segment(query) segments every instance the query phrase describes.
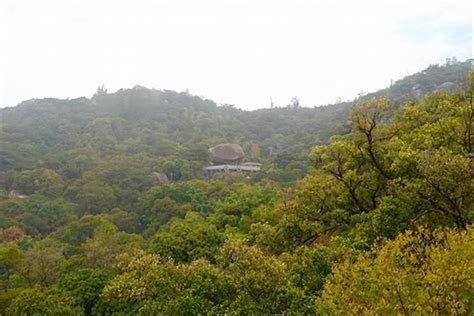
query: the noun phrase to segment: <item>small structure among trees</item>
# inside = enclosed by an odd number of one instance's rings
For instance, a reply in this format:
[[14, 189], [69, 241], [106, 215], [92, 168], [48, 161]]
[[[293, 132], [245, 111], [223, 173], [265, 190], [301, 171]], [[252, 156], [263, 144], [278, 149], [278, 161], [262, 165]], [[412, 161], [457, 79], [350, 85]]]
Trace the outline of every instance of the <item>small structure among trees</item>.
[[11, 190], [8, 195], [9, 198], [12, 199], [18, 198], [19, 199], [23, 199], [27, 197], [26, 195], [20, 193], [20, 192], [13, 190]]
[[211, 162], [215, 165], [229, 164], [233, 164], [240, 163], [244, 158], [244, 154], [243, 150], [240, 145], [236, 144], [219, 144], [209, 149], [210, 154], [211, 158]]
[[209, 149], [210, 154], [210, 158], [212, 165], [207, 167], [203, 169], [206, 175], [210, 176], [215, 173], [222, 172], [256, 172], [260, 171], [261, 167], [261, 163], [251, 162], [241, 163], [245, 156], [243, 150], [240, 145], [236, 144], [219, 144]]

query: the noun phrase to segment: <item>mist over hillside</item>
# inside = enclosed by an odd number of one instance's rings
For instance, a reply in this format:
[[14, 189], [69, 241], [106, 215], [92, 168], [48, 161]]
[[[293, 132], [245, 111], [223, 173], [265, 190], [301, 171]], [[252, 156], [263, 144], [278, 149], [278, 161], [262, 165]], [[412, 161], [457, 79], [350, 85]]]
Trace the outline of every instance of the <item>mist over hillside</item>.
[[[118, 153], [126, 155], [145, 153], [159, 157], [170, 156], [186, 159], [190, 149], [201, 152], [218, 143], [240, 143], [251, 159], [268, 159], [273, 162], [288, 159], [304, 164], [310, 148], [315, 145], [326, 143], [332, 135], [349, 132], [347, 120], [353, 101], [311, 108], [301, 107], [297, 102], [284, 107], [245, 111], [229, 105], [218, 106], [215, 102], [182, 92], [149, 89], [139, 86], [129, 89], [122, 89], [114, 93], [109, 93], [103, 88], [99, 88], [93, 97], [68, 100], [52, 99], [35, 99], [23, 102], [15, 107], [0, 110], [2, 119], [1, 124], [2, 158], [0, 165], [1, 169], [30, 167], [43, 154], [53, 155], [70, 150], [82, 151], [100, 157]], [[463, 62], [455, 62], [441, 66], [433, 65], [419, 73], [404, 78], [393, 83], [391, 87], [361, 96], [360, 101], [375, 97], [387, 96], [395, 108], [407, 100], [420, 98], [438, 89], [449, 92], [459, 91], [466, 81], [467, 73], [471, 67], [471, 60]], [[206, 159], [203, 153], [197, 162], [205, 163]], [[252, 147], [258, 151], [258, 155], [252, 152]], [[301, 165], [297, 169], [305, 168]]]
[[367, 314], [469, 314], [473, 313], [474, 221], [474, 109], [472, 60], [431, 67], [393, 83], [391, 87], [361, 96], [354, 101], [314, 107], [302, 107], [296, 97], [288, 106], [247, 111], [182, 92], [149, 89], [139, 86], [110, 93], [101, 86], [91, 98], [66, 99], [33, 99], [0, 111], [0, 315], [160, 315], [295, 314], [300, 315]]

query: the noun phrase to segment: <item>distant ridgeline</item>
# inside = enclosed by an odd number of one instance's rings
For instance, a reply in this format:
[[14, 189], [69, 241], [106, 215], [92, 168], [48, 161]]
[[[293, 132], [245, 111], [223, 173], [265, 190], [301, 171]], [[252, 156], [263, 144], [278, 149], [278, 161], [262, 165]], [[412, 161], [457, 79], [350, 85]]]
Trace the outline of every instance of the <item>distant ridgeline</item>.
[[436, 90], [442, 90], [448, 93], [458, 91], [467, 83], [467, 76], [469, 71], [473, 65], [474, 59], [469, 59], [464, 62], [457, 62], [455, 58], [451, 59], [448, 58], [445, 65], [431, 65], [423, 71], [405, 77], [395, 82], [389, 87], [363, 96], [362, 99], [386, 96], [395, 104], [399, 104], [409, 99], [419, 99], [428, 94]]
[[[93, 98], [30, 100], [0, 113], [0, 315], [125, 315], [252, 314], [296, 315], [397, 314], [474, 315], [473, 278], [474, 240], [473, 98], [474, 71], [470, 71], [468, 88], [462, 90], [463, 78], [471, 64], [450, 61], [446, 66], [432, 66], [420, 73], [395, 82], [391, 88], [363, 97], [390, 96], [313, 108], [301, 108], [294, 99], [290, 107], [245, 111], [183, 93], [137, 87], [110, 94], [100, 87]], [[401, 104], [402, 100], [418, 98], [434, 89], [449, 91], [461, 89], [459, 93], [435, 92], [418, 101]]]
[[[239, 144], [246, 153], [249, 161], [264, 163], [268, 177], [283, 182], [291, 182], [305, 174], [309, 163], [307, 156], [311, 147], [326, 143], [331, 136], [348, 132], [348, 115], [353, 102], [346, 102], [310, 108], [297, 106], [270, 108], [248, 111], [238, 109], [231, 105], [218, 106], [215, 102], [183, 92], [149, 89], [139, 86], [130, 89], [122, 89], [114, 93], [109, 93], [102, 86], [93, 97], [61, 100], [49, 98], [25, 101], [15, 107], [0, 109], [0, 171], [40, 168], [57, 172], [64, 179], [79, 179], [87, 172], [96, 172], [112, 163], [135, 166], [148, 176], [153, 171], [166, 174], [169, 180], [173, 181], [204, 176], [202, 168], [209, 165], [208, 149], [216, 144]], [[423, 71], [396, 81], [391, 87], [360, 97], [365, 98], [386, 95], [396, 105], [410, 98], [418, 98], [437, 89], [449, 91], [460, 89], [473, 62], [469, 60], [461, 63], [450, 61], [447, 65], [429, 67]]]

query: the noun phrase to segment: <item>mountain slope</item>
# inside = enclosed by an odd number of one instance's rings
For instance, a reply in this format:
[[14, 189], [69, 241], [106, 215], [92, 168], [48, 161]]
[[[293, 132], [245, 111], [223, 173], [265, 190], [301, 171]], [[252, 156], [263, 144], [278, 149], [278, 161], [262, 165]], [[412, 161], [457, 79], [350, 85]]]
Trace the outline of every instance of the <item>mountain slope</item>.
[[[143, 151], [155, 155], [179, 155], [186, 147], [201, 144], [202, 149], [222, 142], [238, 142], [248, 153], [253, 144], [257, 144], [263, 158], [270, 158], [281, 152], [294, 152], [305, 151], [314, 145], [327, 142], [330, 136], [347, 131], [346, 123], [351, 103], [344, 103], [312, 108], [280, 108], [245, 111], [226, 106], [217, 106], [214, 102], [184, 93], [147, 89], [138, 86], [132, 89], [123, 89], [110, 94], [100, 90], [92, 99], [82, 98], [71, 100], [47, 99], [35, 99], [23, 102], [15, 107], [1, 110], [1, 127], [2, 157], [0, 164], [1, 169], [31, 167], [38, 157], [47, 153], [88, 148], [93, 150], [100, 156], [107, 156], [111, 149], [113, 154]], [[457, 89], [461, 86], [471, 65], [470, 61], [451, 65], [431, 66], [421, 72], [401, 79], [388, 88], [366, 95], [363, 99], [386, 95], [397, 105], [408, 98], [418, 98], [439, 88]]]

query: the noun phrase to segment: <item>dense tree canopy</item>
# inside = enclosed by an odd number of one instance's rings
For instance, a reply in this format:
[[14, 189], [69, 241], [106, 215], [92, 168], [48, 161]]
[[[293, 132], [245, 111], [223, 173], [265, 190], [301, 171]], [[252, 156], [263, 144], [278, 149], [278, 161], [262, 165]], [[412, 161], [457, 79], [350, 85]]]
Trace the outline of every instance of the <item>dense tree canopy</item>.
[[[27, 101], [14, 108], [1, 110], [0, 203], [0, 315], [251, 314], [472, 314], [474, 310], [474, 244], [473, 92], [474, 72], [458, 92], [435, 90], [445, 81], [460, 81], [467, 67], [458, 63], [446, 66], [432, 66], [423, 72], [396, 82], [391, 89], [361, 97], [355, 102], [316, 108], [303, 108], [296, 97], [291, 107], [248, 112], [183, 93], [135, 88], [110, 94], [102, 88], [92, 99], [59, 100], [49, 99]], [[240, 143], [247, 159], [262, 163], [262, 171], [254, 174], [224, 173], [205, 178], [202, 168], [208, 164], [207, 148], [218, 143]]]

